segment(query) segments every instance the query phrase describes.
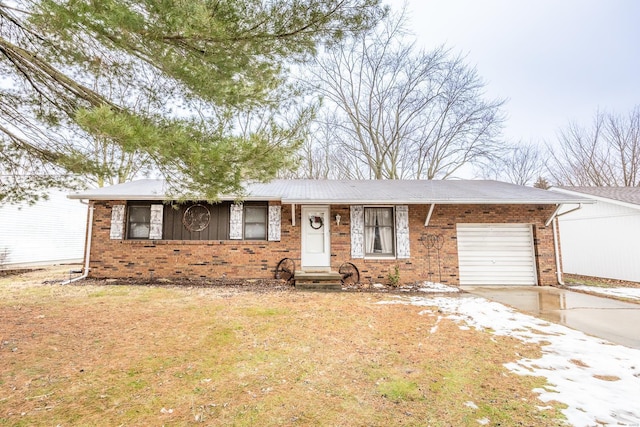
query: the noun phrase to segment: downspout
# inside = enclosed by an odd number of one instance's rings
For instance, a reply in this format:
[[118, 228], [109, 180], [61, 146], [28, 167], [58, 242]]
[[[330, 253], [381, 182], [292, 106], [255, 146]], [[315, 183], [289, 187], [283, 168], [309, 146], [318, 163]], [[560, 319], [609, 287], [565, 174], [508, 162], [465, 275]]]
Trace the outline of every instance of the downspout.
[[88, 222], [88, 228], [86, 241], [85, 256], [85, 261], [82, 275], [78, 277], [71, 279], [65, 281], [60, 284], [66, 285], [76, 281], [82, 280], [88, 276], [89, 272], [90, 254], [92, 235], [93, 218], [94, 208], [93, 204], [88, 202], [89, 215]]
[[557, 229], [557, 222], [559, 217], [578, 210], [582, 208], [581, 202], [577, 207], [570, 210], [562, 213], [558, 213], [563, 205], [559, 204], [556, 209], [548, 220], [546, 221], [545, 226], [548, 226], [551, 222], [552, 226], [553, 237], [555, 253], [556, 265], [557, 277], [557, 281], [559, 285], [564, 286], [565, 284], [562, 277], [561, 262], [560, 258], [558, 238]]
[[557, 277], [557, 281], [559, 285], [564, 286], [565, 284], [562, 277], [561, 263], [559, 250], [559, 246], [557, 232], [557, 218], [552, 223], [552, 227], [554, 244], [556, 264]]
[[576, 207], [574, 208], [562, 213], [558, 213], [559, 211], [563, 206], [562, 204], [559, 205], [549, 219], [545, 222], [545, 226], [549, 226], [549, 225], [554, 219], [567, 214], [578, 210], [582, 208], [582, 204], [581, 203]]

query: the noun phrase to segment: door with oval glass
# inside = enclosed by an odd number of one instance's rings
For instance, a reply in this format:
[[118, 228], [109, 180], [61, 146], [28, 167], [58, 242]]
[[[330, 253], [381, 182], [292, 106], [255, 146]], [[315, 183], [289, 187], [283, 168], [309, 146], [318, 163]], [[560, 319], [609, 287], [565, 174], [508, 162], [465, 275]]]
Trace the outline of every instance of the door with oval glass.
[[325, 271], [330, 269], [330, 229], [329, 206], [303, 206], [301, 210], [301, 232], [302, 236], [301, 265], [302, 269], [306, 271], [315, 270]]

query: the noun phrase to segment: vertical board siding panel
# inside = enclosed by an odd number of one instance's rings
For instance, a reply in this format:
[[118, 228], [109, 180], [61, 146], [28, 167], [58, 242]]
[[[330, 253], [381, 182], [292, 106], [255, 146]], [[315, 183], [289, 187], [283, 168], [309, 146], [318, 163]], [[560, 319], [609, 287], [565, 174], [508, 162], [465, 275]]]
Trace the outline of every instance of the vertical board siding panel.
[[396, 214], [395, 218], [396, 224], [396, 229], [397, 259], [406, 259], [410, 258], [410, 243], [409, 228], [408, 205], [396, 206]]
[[243, 237], [243, 204], [232, 204], [230, 207], [230, 217], [229, 224], [230, 228], [229, 237], [232, 240], [241, 240]]
[[210, 212], [210, 221], [206, 230], [206, 240], [214, 240], [218, 239], [218, 231], [220, 216], [220, 204], [214, 204], [209, 206]]
[[114, 205], [112, 208], [110, 235], [110, 239], [115, 240], [122, 240], [124, 237], [124, 231], [125, 209], [125, 205]]
[[221, 204], [206, 205], [210, 213], [210, 220], [208, 226], [200, 232], [191, 232], [187, 230], [183, 223], [183, 217], [188, 205], [180, 205], [176, 208], [171, 206], [165, 205], [163, 209], [164, 215], [162, 220], [163, 224], [162, 228], [163, 232], [162, 236], [166, 240], [225, 240], [229, 239], [230, 203], [219, 203]]
[[277, 205], [269, 205], [268, 220], [268, 241], [281, 241], [281, 206]]
[[173, 239], [172, 226], [173, 228], [173, 217], [171, 213], [171, 205], [165, 205], [164, 208], [163, 232], [164, 239], [170, 240]]
[[155, 204], [150, 206], [150, 225], [149, 240], [161, 240], [163, 236], [163, 205], [159, 204]]
[[350, 210], [351, 248], [351, 257], [354, 259], [364, 258], [364, 208], [360, 205], [351, 205]]
[[224, 203], [219, 205], [218, 212], [217, 211], [218, 217], [217, 234], [216, 239], [221, 240], [225, 240], [229, 239], [230, 221], [230, 203]]
[[184, 213], [184, 206], [179, 204], [179, 207], [173, 211], [172, 215], [173, 219], [173, 229], [174, 233], [173, 238], [175, 240], [183, 240], [185, 236], [184, 235], [185, 229], [182, 223], [182, 217]]
[[182, 235], [184, 227], [183, 228], [181, 220], [183, 212], [183, 206], [179, 205], [177, 208], [172, 210], [172, 220], [173, 240], [183, 240], [183, 235]]

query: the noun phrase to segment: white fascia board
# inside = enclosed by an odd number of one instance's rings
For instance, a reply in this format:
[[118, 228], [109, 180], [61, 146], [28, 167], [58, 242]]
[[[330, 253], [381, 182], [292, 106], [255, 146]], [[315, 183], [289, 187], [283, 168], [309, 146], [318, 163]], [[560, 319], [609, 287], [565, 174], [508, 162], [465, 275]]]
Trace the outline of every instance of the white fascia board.
[[288, 199], [282, 198], [282, 204], [321, 205], [325, 205], [329, 204], [336, 205], [342, 204], [343, 205], [355, 204], [364, 205], [383, 205], [396, 204], [425, 205], [438, 204], [442, 205], [467, 204], [478, 205], [489, 204], [504, 205], [508, 204], [525, 205], [535, 204], [540, 205], [544, 205], [594, 203], [593, 199], [570, 199], [538, 200], [480, 200], [476, 199], [470, 200], [436, 200], [432, 199], [428, 200], [410, 200], [370, 199], [345, 200], [323, 199]]
[[[314, 205], [328, 205], [326, 204], [341, 205], [357, 204], [368, 205], [399, 204], [421, 205], [430, 204], [470, 204], [474, 205], [489, 204], [505, 205], [510, 204], [522, 205], [527, 204], [540, 204], [544, 205], [553, 204], [567, 204], [594, 203], [595, 197], [588, 199], [564, 199], [560, 198], [551, 200], [480, 200], [476, 199], [468, 200], [463, 199], [457, 200], [412, 200], [370, 199], [345, 200], [339, 199], [290, 199], [275, 197], [252, 197], [248, 195], [239, 199], [235, 197], [225, 196], [221, 197], [218, 201], [279, 201], [283, 204]], [[178, 199], [163, 195], [101, 194], [100, 195], [83, 193], [85, 194], [71, 194], [66, 197], [70, 199], [103, 201], [116, 200], [164, 201], [173, 201]], [[640, 206], [626, 203], [618, 202], [618, 204], [631, 207], [635, 209], [640, 209]], [[600, 198], [604, 201], [615, 203], [611, 199]], [[190, 198], [184, 200], [203, 200], [198, 198]]]
[[587, 197], [593, 200], [591, 203], [600, 202], [608, 203], [629, 208], [637, 210], [640, 210], [640, 205], [635, 204], [621, 201], [613, 199], [600, 196], [590, 195], [583, 193], [570, 190], [563, 189], [557, 188], [551, 188], [551, 191], [563, 193], [576, 196]]
[[115, 195], [102, 195], [80, 194], [71, 194], [66, 197], [70, 199], [75, 199], [97, 201], [124, 200], [131, 200], [154, 201], [163, 201], [168, 200], [164, 197], [154, 196], [143, 196], [121, 195], [113, 194]]
[[[108, 195], [100, 194], [102, 195], [80, 194], [71, 194], [66, 197], [72, 199], [99, 201], [122, 200], [149, 201], [154, 201], [169, 202], [178, 200], [178, 198], [162, 195], [164, 196], [154, 195], [133, 195], [129, 194], [127, 195], [119, 194]], [[265, 197], [246, 197], [238, 199], [237, 197], [223, 196], [218, 201], [259, 201], [261, 202], [266, 201], [277, 201], [280, 199]], [[194, 197], [196, 198], [187, 198], [183, 200], [190, 200], [188, 201], [203, 200], [205, 199]]]

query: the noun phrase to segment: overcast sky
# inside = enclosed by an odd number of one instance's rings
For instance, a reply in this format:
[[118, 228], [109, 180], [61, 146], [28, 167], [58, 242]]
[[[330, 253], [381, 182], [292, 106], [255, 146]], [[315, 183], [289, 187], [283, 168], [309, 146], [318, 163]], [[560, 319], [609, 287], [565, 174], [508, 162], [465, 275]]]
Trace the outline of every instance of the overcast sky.
[[[428, 49], [443, 44], [457, 52], [467, 54], [468, 64], [475, 66], [485, 82], [488, 96], [508, 99], [505, 110], [508, 116], [504, 136], [511, 141], [553, 142], [558, 128], [566, 125], [569, 120], [588, 125], [597, 109], [617, 112], [625, 114], [640, 103], [640, 0], [408, 0], [410, 25], [424, 47]], [[395, 8], [400, 8], [404, 0], [387, 0]]]

